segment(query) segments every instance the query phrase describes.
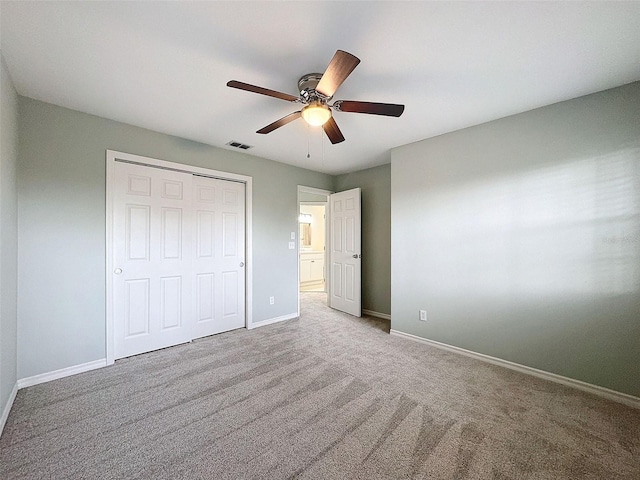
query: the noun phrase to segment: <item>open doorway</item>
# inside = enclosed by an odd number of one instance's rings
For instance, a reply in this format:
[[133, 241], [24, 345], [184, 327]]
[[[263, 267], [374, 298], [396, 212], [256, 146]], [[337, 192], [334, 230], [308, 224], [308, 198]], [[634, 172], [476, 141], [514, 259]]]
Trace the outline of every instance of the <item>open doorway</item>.
[[300, 275], [300, 291], [326, 292], [325, 274], [325, 255], [326, 249], [325, 238], [325, 219], [326, 203], [322, 202], [300, 202], [299, 229], [299, 235], [300, 243], [299, 247], [300, 255], [300, 263], [299, 267]]
[[332, 192], [311, 187], [298, 186], [298, 216], [299, 230], [298, 234], [299, 278], [299, 292], [318, 292], [326, 294], [328, 287], [327, 262], [328, 220], [329, 212], [327, 207], [329, 198]]
[[[361, 316], [362, 287], [361, 282], [361, 188], [356, 188], [336, 193], [310, 187], [298, 186], [298, 216], [299, 228], [298, 253], [298, 316], [300, 312], [301, 291], [305, 291], [305, 295], [321, 295], [328, 306], [357, 317]], [[314, 223], [314, 210], [306, 207], [323, 206], [323, 219], [317, 218]], [[321, 247], [314, 241], [317, 233], [319, 242], [325, 241]], [[315, 290], [307, 293], [309, 287]]]

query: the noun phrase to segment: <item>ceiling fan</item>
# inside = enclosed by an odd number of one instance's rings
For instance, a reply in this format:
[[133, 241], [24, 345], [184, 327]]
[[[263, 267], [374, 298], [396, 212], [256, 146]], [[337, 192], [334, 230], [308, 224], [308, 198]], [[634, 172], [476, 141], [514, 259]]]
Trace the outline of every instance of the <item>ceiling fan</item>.
[[404, 110], [404, 105], [383, 103], [340, 100], [329, 103], [338, 88], [346, 79], [360, 62], [358, 58], [347, 52], [338, 49], [324, 73], [312, 73], [302, 76], [298, 81], [299, 96], [292, 95], [241, 82], [234, 80], [228, 82], [226, 86], [277, 98], [291, 102], [303, 104], [303, 108], [284, 117], [255, 132], [261, 134], [267, 134], [301, 117], [311, 126], [321, 126], [333, 145], [345, 140], [332, 115], [332, 110], [344, 112], [361, 113], [397, 117], [401, 116]]

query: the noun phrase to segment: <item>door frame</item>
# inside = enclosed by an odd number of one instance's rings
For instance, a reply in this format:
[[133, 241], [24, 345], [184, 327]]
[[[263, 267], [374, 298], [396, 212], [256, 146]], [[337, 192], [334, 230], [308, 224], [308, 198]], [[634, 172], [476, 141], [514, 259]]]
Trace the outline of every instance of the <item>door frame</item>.
[[327, 295], [327, 301], [329, 306], [330, 279], [326, 272], [328, 272], [328, 252], [327, 247], [330, 236], [330, 219], [329, 196], [335, 192], [308, 186], [298, 185], [297, 192], [297, 204], [296, 227], [296, 242], [297, 264], [297, 282], [296, 286], [297, 294], [297, 316], [300, 317], [300, 254], [299, 223], [298, 219], [300, 215], [300, 201], [301, 193], [307, 193], [325, 196], [326, 200], [325, 217], [325, 253], [324, 257], [325, 267], [325, 288]]
[[114, 322], [112, 305], [113, 297], [113, 209], [113, 204], [115, 192], [115, 166], [117, 161], [145, 166], [204, 176], [243, 183], [245, 184], [245, 322], [245, 328], [251, 328], [253, 322], [252, 307], [253, 264], [252, 259], [252, 177], [248, 176], [173, 162], [132, 154], [111, 150], [106, 150], [106, 247], [105, 269], [106, 292], [105, 317], [105, 334], [106, 364], [111, 365], [115, 362], [114, 353]]

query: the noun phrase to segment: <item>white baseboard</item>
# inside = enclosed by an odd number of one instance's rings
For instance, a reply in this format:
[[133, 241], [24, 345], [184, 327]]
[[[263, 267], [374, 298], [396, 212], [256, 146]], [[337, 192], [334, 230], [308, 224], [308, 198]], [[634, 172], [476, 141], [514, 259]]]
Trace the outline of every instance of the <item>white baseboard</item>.
[[370, 310], [364, 309], [362, 309], [362, 313], [366, 315], [384, 319], [387, 320], [391, 320], [391, 315]]
[[247, 327], [248, 329], [252, 329], [268, 325], [295, 318], [299, 317], [298, 313], [289, 314], [264, 320], [259, 322], [256, 322]]
[[438, 348], [510, 369], [577, 389], [583, 391], [636, 408], [640, 409], [640, 398], [627, 394], [589, 383], [519, 364], [498, 358], [450, 345], [392, 329], [391, 334]]
[[41, 374], [21, 379], [19, 379], [17, 383], [18, 389], [20, 389], [32, 386], [50, 381], [69, 376], [100, 368], [107, 366], [106, 358], [94, 361], [90, 362], [65, 368], [54, 371]]
[[0, 436], [2, 433], [5, 425], [9, 415], [11, 409], [17, 394], [18, 388], [17, 382], [13, 388], [5, 406], [2, 412], [2, 416], [0, 418]]

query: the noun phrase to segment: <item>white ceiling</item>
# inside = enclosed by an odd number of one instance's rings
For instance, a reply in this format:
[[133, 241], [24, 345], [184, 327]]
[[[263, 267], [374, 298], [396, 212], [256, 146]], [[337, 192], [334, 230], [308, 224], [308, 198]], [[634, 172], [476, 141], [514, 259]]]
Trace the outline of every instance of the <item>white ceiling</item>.
[[[467, 2], [2, 2], [0, 45], [18, 93], [54, 104], [221, 147], [233, 140], [256, 146], [247, 153], [335, 175], [387, 163], [393, 147], [556, 102], [640, 80], [640, 2], [534, 2]], [[297, 95], [297, 79], [305, 73], [323, 71], [338, 48], [357, 55], [362, 61], [333, 98], [406, 104], [405, 114], [398, 118], [337, 112], [334, 116], [347, 141], [332, 146], [319, 129], [308, 130], [302, 119], [263, 136], [254, 131], [297, 109], [295, 104], [226, 87], [226, 82], [233, 79]], [[311, 158], [306, 158], [309, 137]]]

